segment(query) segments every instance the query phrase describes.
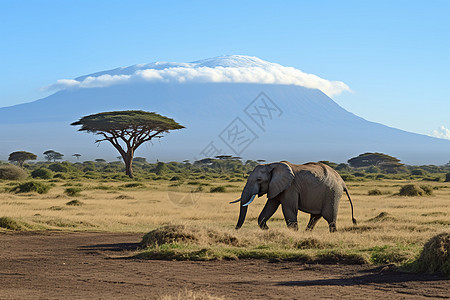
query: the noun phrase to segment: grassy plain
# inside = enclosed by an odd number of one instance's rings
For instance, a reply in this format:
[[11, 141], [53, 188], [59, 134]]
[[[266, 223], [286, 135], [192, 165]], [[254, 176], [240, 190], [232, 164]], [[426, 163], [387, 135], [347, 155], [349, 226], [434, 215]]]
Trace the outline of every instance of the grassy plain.
[[[7, 217], [16, 222], [21, 230], [105, 231], [112, 232], [138, 232], [147, 233], [156, 229], [150, 237], [149, 248], [140, 254], [141, 257], [186, 259], [223, 259], [256, 258], [285, 259], [325, 262], [330, 260], [351, 263], [368, 262], [378, 264], [390, 263], [403, 264], [416, 258], [426, 241], [437, 234], [450, 231], [450, 184], [443, 182], [425, 182], [433, 188], [433, 195], [412, 197], [396, 196], [402, 186], [411, 183], [422, 185], [424, 181], [404, 180], [368, 180], [348, 183], [354, 206], [358, 226], [352, 226], [350, 205], [346, 197], [341, 199], [337, 223], [338, 233], [329, 233], [326, 221], [320, 220], [312, 232], [303, 231], [309, 218], [307, 214], [299, 212], [299, 232], [287, 229], [280, 208], [268, 223], [269, 231], [260, 231], [256, 220], [265, 203], [265, 197], [255, 200], [250, 206], [247, 218], [242, 229], [238, 231], [234, 229], [240, 205], [227, 202], [237, 199], [245, 182], [231, 182], [219, 179], [175, 181], [162, 180], [126, 182], [91, 179], [68, 180], [58, 179], [50, 182], [53, 186], [47, 194], [27, 193], [16, 194], [9, 191], [18, 182], [0, 181], [0, 217]], [[225, 187], [226, 192], [210, 193], [211, 189], [220, 186]], [[378, 188], [383, 194], [369, 196], [368, 191]], [[67, 188], [76, 188], [75, 196], [67, 196]], [[48, 180], [40, 181], [49, 185]], [[65, 204], [78, 199], [70, 205]], [[0, 231], [8, 230], [0, 227]]]

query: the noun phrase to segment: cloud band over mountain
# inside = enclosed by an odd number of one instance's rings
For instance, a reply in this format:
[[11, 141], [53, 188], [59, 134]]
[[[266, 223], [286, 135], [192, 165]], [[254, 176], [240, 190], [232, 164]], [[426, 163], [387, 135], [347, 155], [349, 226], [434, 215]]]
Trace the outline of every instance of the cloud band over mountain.
[[327, 80], [313, 74], [305, 73], [295, 68], [282, 66], [278, 64], [267, 62], [255, 57], [233, 55], [204, 60], [190, 63], [165, 63], [159, 62], [116, 69], [100, 73], [93, 74], [75, 79], [63, 79], [59, 80], [54, 84], [45, 88], [48, 89], [91, 88], [106, 87], [117, 84], [121, 84], [137, 82], [174, 82], [178, 83], [199, 82], [223, 82], [277, 84], [297, 85], [309, 88], [319, 89], [330, 97], [351, 90], [344, 82]]

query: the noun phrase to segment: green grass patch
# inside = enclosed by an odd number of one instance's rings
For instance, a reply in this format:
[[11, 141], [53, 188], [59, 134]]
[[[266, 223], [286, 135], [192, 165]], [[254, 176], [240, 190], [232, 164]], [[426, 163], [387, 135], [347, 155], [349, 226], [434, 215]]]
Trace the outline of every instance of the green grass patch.
[[15, 193], [23, 193], [36, 192], [40, 194], [44, 194], [48, 192], [50, 190], [51, 186], [40, 182], [29, 181], [18, 185], [12, 188], [11, 191]]

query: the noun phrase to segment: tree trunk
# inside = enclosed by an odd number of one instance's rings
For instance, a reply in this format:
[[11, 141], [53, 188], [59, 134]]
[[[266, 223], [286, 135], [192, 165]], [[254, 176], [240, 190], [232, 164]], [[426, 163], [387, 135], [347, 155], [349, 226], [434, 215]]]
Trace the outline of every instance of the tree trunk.
[[127, 153], [125, 157], [123, 157], [125, 163], [126, 171], [126, 176], [127, 174], [130, 178], [134, 178], [132, 167], [132, 164], [134, 153], [133, 149], [128, 149]]

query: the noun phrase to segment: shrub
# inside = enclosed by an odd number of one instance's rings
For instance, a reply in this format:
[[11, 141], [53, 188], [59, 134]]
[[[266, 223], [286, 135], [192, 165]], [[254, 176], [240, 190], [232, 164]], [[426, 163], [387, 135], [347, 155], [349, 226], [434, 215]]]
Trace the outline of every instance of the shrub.
[[53, 177], [53, 173], [51, 170], [42, 167], [42, 168], [37, 169], [31, 172], [31, 176], [34, 178], [49, 179], [50, 179]]
[[71, 206], [79, 206], [84, 205], [84, 203], [78, 200], [74, 200], [67, 202], [66, 205]]
[[355, 176], [350, 174], [341, 174], [342, 179], [345, 181], [353, 181], [355, 180]]
[[53, 163], [47, 168], [54, 172], [58, 172], [65, 173], [69, 171], [69, 168], [66, 166], [62, 164], [58, 163]]
[[56, 174], [52, 177], [54, 178], [67, 179], [67, 176], [66, 175], [62, 173], [57, 173], [59, 174]]
[[81, 188], [71, 187], [65, 189], [65, 193], [69, 196], [79, 196], [80, 192], [82, 191]]
[[358, 177], [364, 177], [365, 175], [365, 173], [360, 172], [357, 172], [353, 173], [353, 176]]
[[223, 186], [219, 186], [211, 188], [210, 192], [213, 193], [224, 193], [226, 192], [226, 188]]
[[434, 181], [438, 182], [442, 179], [441, 178], [440, 176], [435, 176], [437, 177], [426, 177], [421, 180], [426, 181]]
[[403, 186], [400, 190], [399, 195], [404, 196], [422, 196], [426, 193], [425, 192], [420, 186], [412, 184], [410, 184]]
[[17, 193], [21, 193], [36, 192], [40, 194], [44, 194], [48, 192], [50, 190], [51, 186], [43, 183], [30, 181], [22, 184], [20, 184], [13, 188], [12, 189], [11, 191]]
[[146, 247], [165, 244], [171, 243], [190, 242], [198, 240], [196, 236], [188, 230], [187, 231], [184, 225], [167, 225], [160, 228], [153, 230], [146, 234], [144, 236], [141, 242], [141, 246], [145, 248]]
[[425, 243], [424, 247], [419, 257], [413, 264], [414, 269], [419, 272], [441, 272], [447, 275], [450, 275], [450, 233], [443, 233], [433, 237]]
[[0, 220], [0, 228], [3, 228], [11, 230], [18, 231], [23, 229], [23, 227], [20, 223], [9, 217], [1, 217]]
[[0, 179], [7, 180], [22, 180], [28, 177], [28, 173], [26, 171], [19, 167], [13, 165], [7, 164], [8, 165], [4, 165], [0, 166]]
[[415, 169], [411, 171], [411, 175], [422, 176], [426, 175], [427, 172], [422, 169]]
[[135, 183], [130, 183], [122, 185], [121, 187], [128, 188], [141, 188], [145, 187], [145, 185], [141, 183], [133, 182]]
[[382, 195], [382, 192], [378, 189], [373, 189], [368, 191], [368, 195]]
[[446, 174], [445, 178], [445, 182], [450, 182], [450, 172]]
[[427, 185], [421, 185], [420, 188], [424, 191], [426, 195], [432, 195], [433, 193], [433, 188], [431, 186]]

